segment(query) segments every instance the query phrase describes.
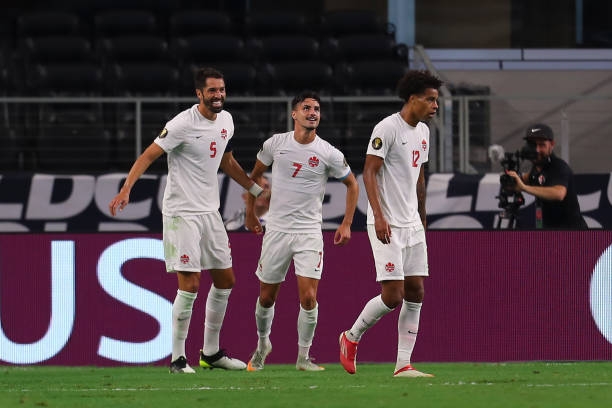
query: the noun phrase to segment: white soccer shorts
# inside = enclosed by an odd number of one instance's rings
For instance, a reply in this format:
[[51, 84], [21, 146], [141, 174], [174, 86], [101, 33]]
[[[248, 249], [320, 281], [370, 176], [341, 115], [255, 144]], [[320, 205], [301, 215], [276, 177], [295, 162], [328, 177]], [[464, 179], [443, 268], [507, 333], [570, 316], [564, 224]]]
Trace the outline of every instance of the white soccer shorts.
[[367, 230], [374, 258], [377, 278], [377, 282], [385, 280], [404, 280], [404, 276], [428, 276], [428, 265], [427, 248], [424, 228], [420, 226], [399, 228], [391, 226], [391, 238], [389, 244], [384, 244], [377, 239], [375, 230], [373, 224], [367, 224]]
[[186, 216], [163, 216], [163, 231], [164, 253], [167, 272], [183, 271], [188, 272], [199, 272], [212, 269], [226, 269], [232, 267], [232, 260], [229, 239], [220, 215], [217, 211], [200, 215]]
[[285, 233], [277, 231], [267, 230], [264, 236], [262, 244], [262, 249], [256, 272], [256, 274], [260, 281], [269, 284], [276, 284], [284, 281], [291, 262], [293, 260], [296, 275], [320, 280], [323, 268], [323, 241], [321, 233], [312, 233], [308, 234], [298, 233]]

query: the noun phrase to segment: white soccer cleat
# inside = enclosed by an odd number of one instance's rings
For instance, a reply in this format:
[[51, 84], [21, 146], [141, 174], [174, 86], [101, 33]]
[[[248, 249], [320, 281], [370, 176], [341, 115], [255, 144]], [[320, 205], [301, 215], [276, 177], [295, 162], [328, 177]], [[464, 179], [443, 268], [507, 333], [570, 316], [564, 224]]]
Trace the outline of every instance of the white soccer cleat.
[[266, 342], [266, 347], [262, 350], [256, 349], [252, 356], [247, 365], [247, 371], [258, 371], [263, 370], [266, 357], [270, 354], [272, 350], [272, 346], [270, 342]]
[[227, 370], [244, 370], [247, 366], [243, 361], [236, 359], [228, 357], [223, 349], [211, 356], [207, 356], [203, 354], [202, 350], [200, 350], [200, 359], [199, 363], [200, 367], [210, 369], [219, 368]]
[[310, 357], [298, 356], [298, 358], [296, 364], [296, 369], [302, 371], [321, 371], [325, 370], [325, 368], [314, 363]]
[[395, 372], [393, 376], [394, 378], [405, 377], [409, 377], [413, 378], [420, 377], [434, 377], [434, 375], [426, 373], [424, 373], [415, 369], [409, 364], [401, 368], [396, 371]]

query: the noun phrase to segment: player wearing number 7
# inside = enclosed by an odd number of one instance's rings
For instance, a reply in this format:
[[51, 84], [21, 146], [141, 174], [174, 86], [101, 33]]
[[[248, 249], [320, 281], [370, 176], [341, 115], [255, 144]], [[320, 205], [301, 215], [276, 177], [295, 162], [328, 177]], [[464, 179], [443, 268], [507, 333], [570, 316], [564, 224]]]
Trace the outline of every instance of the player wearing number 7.
[[411, 364], [411, 356], [416, 340], [419, 324], [421, 306], [424, 295], [424, 280], [428, 273], [427, 247], [425, 237], [426, 218], [424, 165], [428, 160], [429, 144], [429, 129], [424, 122], [434, 117], [438, 109], [438, 96], [442, 81], [425, 71], [410, 71], [399, 80], [397, 88], [399, 97], [405, 102], [400, 111], [385, 118], [374, 127], [367, 150], [363, 176], [368, 200], [367, 229], [374, 259], [377, 280], [381, 286], [381, 294], [373, 298], [366, 304], [350, 329], [340, 334], [340, 362], [348, 373], [352, 374], [356, 372], [357, 345], [363, 334], [385, 315], [401, 305], [398, 321], [398, 346], [394, 377], [429, 377], [433, 376], [414, 369]]
[[[325, 368], [313, 363], [309, 353], [318, 319], [317, 289], [323, 270], [322, 205], [326, 183], [330, 176], [341, 180], [347, 187], [345, 214], [342, 222], [335, 232], [334, 245], [345, 245], [351, 237], [351, 226], [358, 199], [358, 183], [342, 153], [316, 134], [320, 119], [320, 97], [314, 92], [305, 91], [294, 98], [292, 104], [293, 131], [274, 135], [265, 141], [257, 156], [257, 160], [250, 177], [256, 181], [272, 164], [272, 184], [271, 199], [259, 262], [255, 271], [260, 283], [259, 296], [254, 307], [258, 337], [258, 345], [247, 366], [247, 371], [257, 371], [263, 369], [266, 358], [271, 351], [270, 333], [275, 310], [275, 302], [281, 285], [293, 259], [299, 292], [299, 309], [297, 321], [298, 341], [298, 353], [296, 369], [306, 371], [320, 371]], [[256, 233], [261, 233], [253, 209], [254, 200], [249, 197], [246, 210], [245, 228]]]

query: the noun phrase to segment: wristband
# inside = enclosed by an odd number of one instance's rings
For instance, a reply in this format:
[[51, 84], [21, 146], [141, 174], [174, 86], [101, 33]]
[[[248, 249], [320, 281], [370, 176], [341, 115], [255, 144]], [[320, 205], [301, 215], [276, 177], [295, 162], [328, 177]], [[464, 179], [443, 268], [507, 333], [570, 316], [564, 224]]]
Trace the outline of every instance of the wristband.
[[255, 197], [257, 197], [263, 192], [263, 188], [258, 185], [257, 183], [253, 183], [253, 185], [249, 188], [248, 192]]

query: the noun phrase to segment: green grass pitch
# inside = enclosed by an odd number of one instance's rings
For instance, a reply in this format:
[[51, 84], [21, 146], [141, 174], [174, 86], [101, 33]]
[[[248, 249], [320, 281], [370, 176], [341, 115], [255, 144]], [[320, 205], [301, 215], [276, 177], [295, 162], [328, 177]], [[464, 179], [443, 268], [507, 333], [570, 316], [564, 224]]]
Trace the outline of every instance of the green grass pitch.
[[230, 372], [219, 370], [197, 370], [196, 374], [170, 375], [166, 367], [156, 366], [99, 368], [101, 367], [0, 366], [0, 407], [113, 407], [223, 407], [280, 407], [287, 408], [310, 407], [468, 407], [472, 408], [481, 407], [612, 407], [612, 362], [528, 362], [523, 363], [426, 363], [414, 364], [419, 370], [435, 374], [435, 378], [392, 378], [393, 364], [360, 363], [356, 375], [347, 375], [339, 364], [324, 364], [326, 371], [312, 373], [296, 371], [294, 365], [268, 365], [260, 372]]

